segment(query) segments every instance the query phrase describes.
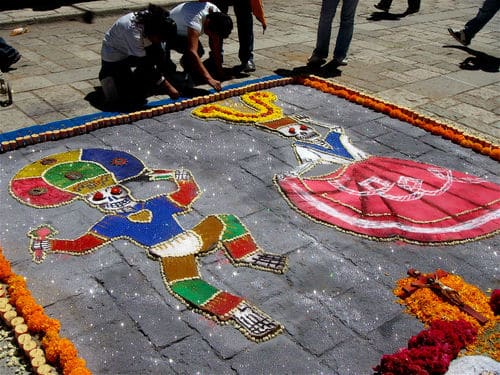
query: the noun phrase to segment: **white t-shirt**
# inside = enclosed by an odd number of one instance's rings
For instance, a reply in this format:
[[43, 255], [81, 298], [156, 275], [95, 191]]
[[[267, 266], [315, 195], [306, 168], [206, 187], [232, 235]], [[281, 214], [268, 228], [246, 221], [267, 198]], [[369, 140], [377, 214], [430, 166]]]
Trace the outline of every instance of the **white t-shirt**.
[[176, 22], [177, 28], [177, 34], [183, 36], [187, 36], [188, 28], [191, 28], [201, 34], [204, 32], [203, 27], [206, 17], [209, 13], [210, 9], [214, 12], [220, 12], [220, 10], [213, 4], [209, 2], [203, 2], [193, 1], [180, 4], [173, 8], [170, 12], [170, 17]]
[[144, 57], [146, 54], [145, 48], [151, 45], [149, 39], [145, 38], [143, 34], [143, 29], [141, 25], [135, 25], [135, 13], [129, 13], [119, 18], [105, 34], [102, 45], [101, 54], [102, 59], [107, 62], [115, 62], [123, 60], [129, 56]]

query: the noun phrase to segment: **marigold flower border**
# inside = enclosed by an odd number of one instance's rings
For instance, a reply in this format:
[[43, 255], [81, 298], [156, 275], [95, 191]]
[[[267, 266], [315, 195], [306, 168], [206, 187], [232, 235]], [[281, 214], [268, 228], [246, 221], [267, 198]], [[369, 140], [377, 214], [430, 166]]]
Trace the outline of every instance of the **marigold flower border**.
[[296, 82], [323, 92], [332, 94], [363, 106], [367, 107], [418, 127], [431, 133], [431, 134], [440, 136], [466, 148], [470, 148], [477, 152], [488, 156], [497, 161], [500, 161], [500, 146], [495, 145], [488, 141], [466, 133], [448, 124], [445, 124], [437, 120], [419, 114], [409, 109], [393, 104], [384, 101], [358, 91], [315, 76], [310, 75], [295, 78]]
[[[120, 114], [115, 116], [93, 120], [78, 126], [68, 127], [57, 130], [48, 130], [39, 134], [32, 134], [0, 143], [0, 153], [47, 141], [56, 140], [83, 134], [102, 128], [130, 123], [135, 121], [221, 100], [255, 90], [260, 90], [290, 84], [301, 84], [339, 97], [408, 123], [427, 131], [434, 135], [438, 135], [459, 145], [490, 157], [496, 161], [500, 161], [500, 146], [495, 145], [488, 141], [466, 133], [450, 125], [419, 114], [411, 110], [376, 98], [353, 89], [312, 75], [265, 80], [237, 88], [196, 98], [188, 99], [128, 114]], [[62, 369], [63, 374], [80, 375], [92, 374], [86, 367], [85, 360], [79, 357], [76, 347], [70, 340], [59, 336], [60, 322], [44, 314], [43, 307], [37, 304], [30, 292], [23, 277], [14, 273], [0, 247], [0, 280], [8, 285], [9, 298], [16, 310], [25, 320], [31, 333], [39, 333], [42, 337], [42, 343], [48, 362]]]
[[0, 247], [0, 281], [6, 284], [10, 303], [14, 306], [16, 311], [25, 321], [28, 327], [30, 334], [39, 334], [41, 339], [41, 345], [44, 350], [47, 361], [62, 370], [63, 375], [89, 375], [92, 373], [87, 369], [85, 360], [78, 356], [78, 352], [75, 346], [69, 339], [61, 337], [59, 334], [61, 326], [60, 322], [56, 319], [48, 317], [45, 313], [43, 307], [38, 304], [32, 296], [26, 284], [24, 277], [18, 275], [12, 271], [10, 263], [4, 256]]

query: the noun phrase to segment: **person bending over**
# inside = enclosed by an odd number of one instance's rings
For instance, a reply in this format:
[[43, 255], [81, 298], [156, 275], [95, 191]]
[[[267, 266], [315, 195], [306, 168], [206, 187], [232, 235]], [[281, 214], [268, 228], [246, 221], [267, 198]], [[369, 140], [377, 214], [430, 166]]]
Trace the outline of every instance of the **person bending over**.
[[145, 10], [129, 13], [119, 18], [104, 35], [101, 52], [102, 62], [99, 77], [107, 103], [135, 108], [144, 105], [147, 97], [154, 93], [165, 93], [174, 99], [179, 98], [179, 91], [168, 81], [168, 76], [175, 71], [175, 65], [170, 64], [165, 51], [164, 45], [171, 37], [175, 37], [177, 28], [175, 22], [169, 17], [169, 13], [161, 7], [152, 4]]
[[[221, 12], [215, 5], [209, 2], [188, 2], [177, 5], [170, 12], [170, 16], [175, 22], [177, 26], [177, 34], [175, 39], [169, 40], [168, 47], [182, 54], [181, 64], [186, 72], [192, 75], [195, 80], [200, 80], [208, 84], [217, 91], [221, 91], [221, 81], [224, 76], [222, 65], [223, 61], [222, 50], [222, 41], [228, 37], [232, 31], [233, 25], [231, 18], [226, 14]], [[211, 58], [204, 64], [201, 58], [204, 54], [204, 49], [200, 41], [200, 36], [204, 34], [208, 36]]]

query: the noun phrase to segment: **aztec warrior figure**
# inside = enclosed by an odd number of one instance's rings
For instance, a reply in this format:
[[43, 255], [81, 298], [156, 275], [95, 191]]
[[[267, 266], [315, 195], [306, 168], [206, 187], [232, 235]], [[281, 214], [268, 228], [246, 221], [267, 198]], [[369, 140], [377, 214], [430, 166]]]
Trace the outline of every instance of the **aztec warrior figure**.
[[[215, 320], [234, 324], [245, 336], [257, 342], [271, 338], [282, 330], [282, 326], [241, 297], [220, 290], [201, 279], [196, 258], [221, 247], [234, 265], [251, 267], [282, 274], [286, 268], [286, 257], [263, 252], [257, 245], [249, 232], [236, 216], [227, 214], [208, 216], [190, 230], [183, 229], [176, 220], [176, 215], [186, 213], [199, 194], [199, 188], [188, 170], [149, 170], [135, 157], [125, 152], [101, 149], [82, 149], [69, 151], [46, 157], [22, 168], [10, 182], [11, 194], [22, 203], [37, 208], [57, 207], [81, 199], [105, 215], [83, 235], [75, 239], [53, 239], [56, 232], [51, 226], [42, 225], [30, 232], [31, 242], [30, 248], [35, 262], [42, 262], [47, 254], [58, 253], [77, 255], [88, 254], [118, 239], [126, 239], [145, 249], [150, 256], [159, 261], [167, 288], [178, 298], [192, 308]], [[136, 200], [122, 182], [140, 178], [152, 181], [167, 180], [173, 181], [177, 187], [177, 191], [143, 200]]]

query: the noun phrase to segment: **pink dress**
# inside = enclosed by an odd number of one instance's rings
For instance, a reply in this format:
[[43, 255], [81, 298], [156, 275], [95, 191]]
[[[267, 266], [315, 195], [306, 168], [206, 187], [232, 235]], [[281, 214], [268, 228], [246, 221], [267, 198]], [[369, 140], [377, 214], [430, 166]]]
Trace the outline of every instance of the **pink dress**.
[[500, 186], [486, 180], [449, 169], [409, 160], [372, 156], [362, 160], [352, 162], [326, 175], [314, 177], [286, 176], [276, 182], [289, 203], [309, 217], [350, 232], [377, 239], [401, 239], [409, 242], [430, 243], [447, 243], [460, 242], [495, 234], [500, 230]]

